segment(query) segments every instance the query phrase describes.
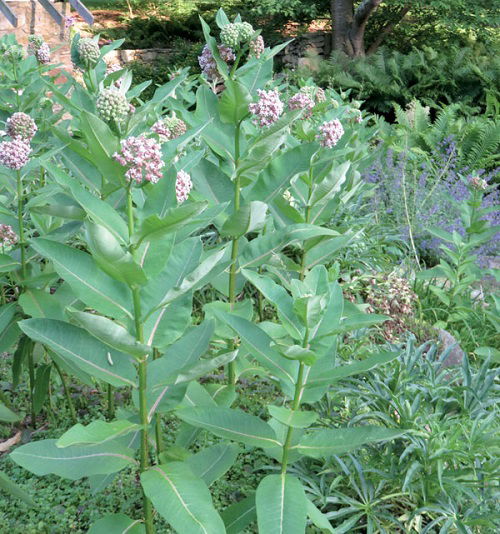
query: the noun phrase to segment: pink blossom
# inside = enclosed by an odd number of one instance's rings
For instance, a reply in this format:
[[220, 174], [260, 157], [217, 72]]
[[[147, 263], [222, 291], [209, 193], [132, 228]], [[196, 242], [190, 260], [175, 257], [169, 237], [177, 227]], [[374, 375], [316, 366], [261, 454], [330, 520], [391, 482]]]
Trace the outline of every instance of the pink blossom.
[[68, 29], [72, 27], [76, 22], [77, 21], [76, 17], [72, 16], [65, 16], [64, 19], [64, 23], [65, 29]]
[[192, 181], [190, 175], [183, 170], [182, 170], [177, 173], [176, 180], [176, 197], [178, 203], [182, 203], [187, 199], [192, 188]]
[[249, 111], [256, 116], [254, 120], [254, 123], [263, 127], [269, 126], [278, 120], [284, 109], [284, 105], [277, 90], [271, 90], [267, 91], [258, 89], [257, 91], [259, 98], [258, 102], [249, 104]]
[[321, 145], [322, 146], [327, 148], [331, 148], [336, 145], [343, 135], [344, 131], [342, 125], [338, 119], [335, 119], [331, 121], [324, 122], [319, 128], [320, 133], [316, 137]]
[[121, 149], [119, 153], [115, 153], [113, 156], [121, 165], [128, 168], [125, 175], [128, 180], [140, 183], [144, 180], [154, 183], [158, 182], [163, 176], [161, 170], [165, 164], [162, 160], [161, 147], [157, 141], [141, 135], [137, 137], [129, 137], [121, 142]]
[[[200, 56], [198, 58], [199, 64], [203, 74], [210, 80], [214, 80], [218, 78], [218, 71], [215, 59], [208, 45], [205, 45]], [[222, 60], [228, 63], [235, 61], [236, 57], [233, 50], [229, 47], [224, 45], [218, 45], [218, 49]]]
[[16, 112], [6, 120], [7, 134], [12, 138], [20, 138], [26, 140], [28, 143], [34, 136], [38, 129], [34, 120], [27, 114], [23, 112]]
[[12, 170], [19, 170], [25, 166], [28, 163], [31, 150], [29, 143], [18, 137], [17, 137], [9, 141], [0, 142], [0, 164]]
[[307, 110], [303, 117], [304, 118], [309, 118], [312, 114], [311, 110], [315, 107], [315, 103], [308, 94], [306, 94], [303, 92], [298, 92], [290, 98], [288, 102], [288, 106], [290, 110], [298, 110], [303, 109]]
[[16, 244], [18, 240], [17, 236], [10, 225], [0, 224], [0, 245], [5, 246], [12, 246]]

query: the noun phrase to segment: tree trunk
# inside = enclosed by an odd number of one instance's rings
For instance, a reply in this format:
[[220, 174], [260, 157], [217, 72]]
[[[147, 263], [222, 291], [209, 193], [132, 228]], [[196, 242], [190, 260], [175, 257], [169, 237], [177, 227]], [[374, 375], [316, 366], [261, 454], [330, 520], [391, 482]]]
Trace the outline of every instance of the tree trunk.
[[365, 55], [364, 35], [367, 22], [370, 16], [379, 6], [382, 0], [363, 0], [356, 10], [354, 10], [354, 0], [331, 0], [330, 6], [333, 25], [333, 49], [344, 53], [350, 57], [361, 57]]

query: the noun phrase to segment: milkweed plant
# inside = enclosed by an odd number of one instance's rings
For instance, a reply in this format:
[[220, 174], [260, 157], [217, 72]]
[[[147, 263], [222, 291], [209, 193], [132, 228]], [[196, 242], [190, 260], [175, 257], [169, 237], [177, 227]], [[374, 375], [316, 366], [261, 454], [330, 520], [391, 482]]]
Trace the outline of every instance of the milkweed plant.
[[[36, 39], [28, 57], [12, 39], [1, 44], [2, 83], [11, 86], [1, 108], [5, 136], [1, 139], [0, 262], [3, 284], [0, 312], [0, 349], [13, 351], [13, 371], [17, 379], [29, 359], [30, 391], [47, 389], [51, 369], [107, 391], [101, 418], [85, 425], [77, 422], [59, 438], [35, 440], [15, 448], [9, 458], [39, 476], [52, 474], [72, 481], [86, 477], [94, 488], [106, 488], [125, 467], [137, 470], [144, 505], [134, 518], [118, 513], [105, 516], [91, 526], [89, 533], [130, 532], [152, 534], [159, 515], [179, 534], [217, 534], [241, 532], [256, 519], [260, 534], [303, 534], [309, 522], [328, 530], [328, 520], [305, 494], [304, 486], [289, 469], [302, 457], [325, 458], [346, 453], [362, 445], [400, 437], [402, 430], [366, 425], [343, 428], [322, 427], [313, 406], [342, 378], [356, 375], [399, 357], [398, 349], [363, 353], [355, 363], [341, 365], [335, 355], [348, 332], [386, 321], [386, 316], [365, 313], [343, 296], [334, 264], [336, 255], [359, 238], [355, 231], [330, 225], [334, 211], [364, 191], [360, 173], [369, 163], [368, 145], [375, 132], [360, 116], [352, 120], [350, 110], [333, 92], [310, 85], [294, 87], [273, 76], [273, 58], [285, 45], [267, 48], [259, 31], [237, 17], [232, 23], [222, 10], [218, 11], [216, 36], [201, 19], [206, 44], [200, 57], [200, 76], [193, 77], [186, 69], [156, 91], [148, 102], [140, 98], [148, 83], [133, 86], [129, 70], [108, 68], [104, 56], [121, 42], [100, 49], [96, 39], [74, 38], [71, 51], [76, 74], [57, 84], [48, 71], [46, 47]], [[261, 449], [276, 470], [262, 476], [254, 492], [223, 510], [215, 509], [209, 486], [229, 470], [242, 450]], [[242, 375], [249, 379], [256, 374], [267, 377], [280, 392], [281, 403], [268, 405], [265, 418], [240, 410], [236, 386]], [[210, 285], [214, 298], [193, 314], [193, 294]], [[130, 392], [131, 405], [115, 411], [115, 389]], [[217, 386], [198, 379], [224, 367], [224, 381]], [[165, 416], [181, 421], [176, 438], [167, 439]], [[200, 431], [215, 435], [215, 443], [201, 449]], [[21, 408], [6, 403], [2, 408], [15, 421]], [[32, 426], [45, 397], [38, 395], [31, 419]], [[273, 309], [272, 319], [262, 310], [265, 304]], [[43, 354], [34, 368], [33, 351]]]

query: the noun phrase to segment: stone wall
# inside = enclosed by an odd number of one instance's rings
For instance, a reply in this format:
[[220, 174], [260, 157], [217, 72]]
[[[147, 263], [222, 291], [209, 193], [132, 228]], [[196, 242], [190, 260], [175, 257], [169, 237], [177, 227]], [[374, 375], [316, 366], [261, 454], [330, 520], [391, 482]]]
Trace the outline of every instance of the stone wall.
[[316, 32], [312, 33], [307, 33], [296, 38], [284, 49], [282, 53], [278, 56], [286, 67], [295, 68], [305, 66], [316, 70], [319, 60], [327, 58], [330, 56], [332, 49], [332, 38], [330, 32]]

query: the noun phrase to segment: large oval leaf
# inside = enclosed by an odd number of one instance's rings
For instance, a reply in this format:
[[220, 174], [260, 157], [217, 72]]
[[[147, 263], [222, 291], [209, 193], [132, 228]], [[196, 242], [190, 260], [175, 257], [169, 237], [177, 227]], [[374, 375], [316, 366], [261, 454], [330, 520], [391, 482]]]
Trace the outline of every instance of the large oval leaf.
[[315, 431], [308, 435], [304, 436], [295, 448], [302, 454], [315, 458], [321, 458], [330, 456], [343, 454], [366, 444], [389, 440], [402, 436], [405, 432], [405, 430], [386, 428], [374, 426], [365, 426], [364, 427], [333, 429], [324, 429]]
[[19, 322], [20, 327], [30, 338], [47, 346], [66, 360], [69, 360], [90, 375], [105, 382], [118, 387], [126, 385], [136, 387], [136, 371], [131, 357], [104, 344], [84, 330], [66, 322], [50, 319], [29, 319]]
[[145, 534], [145, 528], [142, 520], [134, 520], [123, 514], [111, 514], [103, 517], [94, 523], [88, 532], [88, 534]]
[[158, 511], [172, 526], [180, 534], [225, 534], [225, 527], [223, 522], [213, 505], [210, 493], [203, 480], [196, 476], [186, 464], [181, 462], [174, 462], [152, 467], [141, 474], [141, 482], [145, 493]]
[[18, 464], [37, 475], [55, 474], [63, 478], [74, 480], [93, 475], [114, 473], [135, 462], [132, 450], [112, 442], [101, 445], [83, 447], [79, 446], [63, 448], [57, 447], [55, 439], [48, 439], [29, 443], [18, 448], [10, 454], [10, 458]]
[[259, 484], [256, 494], [256, 503], [259, 534], [304, 534], [306, 526], [307, 508], [307, 501], [303, 487], [297, 478], [286, 474], [268, 475]]
[[39, 254], [51, 260], [57, 273], [67, 282], [78, 297], [86, 304], [104, 314], [116, 318], [128, 317], [133, 319], [132, 310], [132, 299], [130, 290], [126, 285], [113, 279], [101, 270], [91, 256], [84, 252], [56, 242], [40, 238], [32, 240], [31, 245]]
[[221, 407], [195, 408], [181, 408], [176, 413], [180, 419], [192, 425], [206, 429], [218, 436], [247, 444], [247, 445], [266, 448], [272, 446], [281, 445], [277, 439], [274, 431], [266, 422], [259, 418], [239, 410]]

